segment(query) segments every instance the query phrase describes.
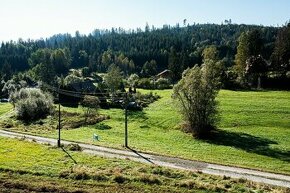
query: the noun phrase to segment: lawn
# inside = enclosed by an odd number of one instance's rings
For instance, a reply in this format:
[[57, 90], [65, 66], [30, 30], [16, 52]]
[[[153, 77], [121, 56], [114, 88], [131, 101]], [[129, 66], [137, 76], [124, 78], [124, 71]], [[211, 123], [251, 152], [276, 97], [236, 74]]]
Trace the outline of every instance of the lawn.
[[[152, 91], [158, 93], [162, 98], [152, 104], [142, 112], [129, 112], [129, 145], [133, 148], [141, 151], [210, 162], [251, 168], [280, 173], [290, 174], [290, 92], [284, 91], [268, 91], [254, 92], [232, 91], [222, 90], [217, 97], [220, 104], [220, 115], [221, 119], [216, 132], [207, 140], [195, 140], [191, 135], [180, 131], [178, 125], [181, 121], [181, 117], [176, 104], [171, 99], [172, 90], [164, 90], [162, 91]], [[103, 121], [102, 124], [107, 125], [109, 129], [98, 129], [105, 127], [92, 126], [69, 130], [62, 130], [62, 136], [64, 139], [88, 143], [92, 143], [97, 145], [123, 148], [124, 140], [124, 112], [119, 109], [111, 109], [109, 110], [101, 110], [102, 114], [110, 115], [111, 119]], [[41, 135], [57, 138], [57, 132], [54, 130]], [[92, 137], [94, 133], [100, 135], [101, 141], [94, 141]], [[81, 111], [81, 109], [65, 108], [66, 110], [75, 111]], [[150, 92], [148, 91], [142, 90], [142, 92]], [[37, 132], [33, 130], [29, 132]]]
[[273, 192], [287, 192], [287, 189], [275, 187], [249, 182], [243, 179], [233, 179], [225, 177], [217, 177], [198, 173], [174, 170], [161, 167], [138, 163], [127, 160], [107, 159], [88, 155], [81, 152], [69, 152], [67, 148], [59, 149], [51, 146], [47, 146], [15, 139], [7, 139], [0, 137], [0, 192], [98, 192], [209, 192]]

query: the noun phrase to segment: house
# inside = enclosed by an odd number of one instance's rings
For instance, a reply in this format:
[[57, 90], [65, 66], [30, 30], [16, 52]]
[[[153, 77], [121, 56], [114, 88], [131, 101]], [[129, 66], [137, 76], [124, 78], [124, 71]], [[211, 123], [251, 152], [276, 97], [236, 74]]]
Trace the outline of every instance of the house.
[[172, 71], [171, 71], [167, 69], [163, 71], [156, 75], [155, 78], [156, 80], [160, 78], [164, 78], [167, 79], [172, 80], [173, 75]]

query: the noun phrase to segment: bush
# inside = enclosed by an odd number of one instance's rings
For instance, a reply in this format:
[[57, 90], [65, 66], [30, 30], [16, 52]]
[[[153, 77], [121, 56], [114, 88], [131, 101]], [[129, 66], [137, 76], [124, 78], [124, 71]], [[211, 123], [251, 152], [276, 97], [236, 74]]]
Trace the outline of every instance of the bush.
[[153, 89], [154, 87], [153, 81], [148, 78], [141, 78], [137, 83], [136, 87], [138, 88], [149, 89]]
[[10, 101], [14, 101], [16, 114], [17, 118], [21, 120], [28, 121], [36, 120], [41, 118], [45, 118], [48, 115], [52, 113], [53, 109], [53, 100], [51, 95], [47, 93], [42, 92], [40, 89], [32, 88], [23, 88], [19, 90], [21, 91], [16, 92], [11, 95], [12, 100]]
[[83, 78], [81, 78], [73, 74], [71, 74], [69, 75], [64, 78], [64, 82], [65, 86], [73, 85], [76, 84], [80, 84], [84, 82]]
[[81, 102], [81, 106], [82, 106], [84, 111], [84, 115], [87, 122], [87, 118], [91, 116], [96, 114], [100, 106], [99, 107], [100, 103], [100, 102], [99, 98], [95, 96], [85, 95], [83, 101]]
[[158, 100], [159, 98], [160, 100], [160, 96], [155, 93], [154, 95], [152, 92], [151, 92], [147, 94], [142, 94], [139, 92], [138, 91], [135, 95], [135, 101], [142, 107], [146, 107], [150, 104]]
[[80, 145], [76, 144], [69, 144], [65, 147], [70, 151], [82, 151], [82, 147]]
[[157, 89], [167, 89], [171, 88], [171, 85], [169, 80], [165, 78], [160, 78], [156, 81], [155, 85]]
[[130, 87], [136, 87], [136, 85], [139, 79], [139, 76], [136, 74], [131, 74], [127, 81], [127, 83], [128, 83]]
[[217, 102], [215, 99], [218, 93], [220, 86], [220, 82], [219, 71], [216, 63], [211, 60], [206, 60], [204, 64], [200, 67], [196, 65], [192, 68], [185, 71], [182, 78], [174, 87], [174, 92], [173, 97], [178, 100], [181, 107], [181, 111], [183, 115], [186, 122], [189, 126], [189, 129], [195, 137], [202, 137], [209, 133], [215, 126], [216, 122], [218, 121], [217, 110]]
[[137, 88], [150, 89], [167, 89], [172, 88], [169, 80], [165, 78], [160, 78], [155, 81], [149, 78], [142, 78], [138, 80], [135, 84]]

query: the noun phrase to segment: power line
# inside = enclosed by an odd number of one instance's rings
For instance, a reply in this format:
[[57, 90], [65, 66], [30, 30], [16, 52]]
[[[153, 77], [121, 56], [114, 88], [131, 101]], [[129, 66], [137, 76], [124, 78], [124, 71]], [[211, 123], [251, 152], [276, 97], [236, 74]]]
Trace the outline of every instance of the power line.
[[[125, 96], [104, 96], [105, 95], [110, 95], [107, 93], [99, 92], [89, 93], [73, 91], [62, 89], [57, 88], [49, 85], [47, 84], [43, 84], [44, 86], [45, 87], [50, 90], [59, 94], [60, 94], [73, 97], [76, 98], [85, 98], [83, 97], [87, 95], [92, 96], [96, 96], [101, 100], [109, 100], [109, 99], [113, 100], [113, 99], [117, 100], [121, 100], [125, 98]], [[120, 92], [116, 94], [126, 94], [126, 92]], [[99, 95], [103, 95], [103, 96], [99, 96]]]
[[[124, 133], [125, 141], [125, 147], [129, 148], [128, 143], [128, 101], [128, 93], [126, 92], [122, 92], [117, 94], [124, 94], [124, 96], [122, 97], [117, 96], [117, 97], [112, 96], [98, 97], [100, 100], [109, 100], [107, 99], [123, 100], [124, 104], [125, 116], [125, 129]], [[60, 97], [60, 94], [77, 98], [84, 98], [86, 94], [87, 95], [93, 95], [91, 96], [100, 95], [108, 95], [108, 93], [92, 93], [76, 92], [62, 89], [53, 87], [49, 85], [45, 84], [46, 87], [51, 90], [57, 93], [58, 93], [58, 97]], [[61, 123], [61, 119], [60, 100], [59, 102], [58, 108], [59, 114], [58, 118], [59, 116], [58, 122], [59, 120], [58, 127], [58, 147], [62, 146], [61, 145], [60, 138], [60, 132], [61, 126], [60, 121]]]
[[[108, 93], [104, 92], [82, 92], [67, 90], [54, 87], [44, 83], [42, 83], [43, 85], [49, 89], [56, 91], [60, 91], [63, 92], [76, 94], [87, 95], [108, 95]], [[124, 94], [127, 92], [118, 92], [118, 94]]]

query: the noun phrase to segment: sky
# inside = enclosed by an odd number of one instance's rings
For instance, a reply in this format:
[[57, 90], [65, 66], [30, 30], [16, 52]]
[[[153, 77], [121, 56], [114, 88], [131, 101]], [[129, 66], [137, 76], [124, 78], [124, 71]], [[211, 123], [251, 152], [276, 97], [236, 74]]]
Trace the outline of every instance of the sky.
[[121, 27], [125, 29], [135, 29], [138, 27], [144, 28], [147, 22], [150, 26], [161, 27], [165, 24], [171, 25], [182, 24], [185, 18], [189, 24], [198, 23], [213, 23], [220, 24], [225, 20], [231, 19], [233, 23], [242, 24], [251, 24], [272, 26], [283, 25], [290, 20], [290, 0], [0, 0], [0, 42], [5, 41], [23, 39], [36, 39], [49, 37], [55, 34], [64, 33], [69, 33], [74, 34], [77, 30], [82, 34], [88, 34], [95, 29], [110, 29], [113, 27]]

